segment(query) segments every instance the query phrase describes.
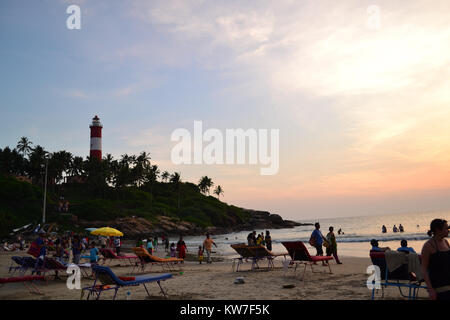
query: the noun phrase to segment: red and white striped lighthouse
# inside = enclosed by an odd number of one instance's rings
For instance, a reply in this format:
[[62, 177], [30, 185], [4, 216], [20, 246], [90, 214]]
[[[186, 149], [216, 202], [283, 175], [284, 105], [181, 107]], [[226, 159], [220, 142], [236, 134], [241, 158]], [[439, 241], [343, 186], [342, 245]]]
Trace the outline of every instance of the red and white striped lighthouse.
[[90, 126], [90, 157], [93, 158], [97, 158], [100, 162], [102, 159], [102, 141], [101, 143], [102, 135], [102, 129], [103, 127], [97, 115], [92, 119], [92, 123]]

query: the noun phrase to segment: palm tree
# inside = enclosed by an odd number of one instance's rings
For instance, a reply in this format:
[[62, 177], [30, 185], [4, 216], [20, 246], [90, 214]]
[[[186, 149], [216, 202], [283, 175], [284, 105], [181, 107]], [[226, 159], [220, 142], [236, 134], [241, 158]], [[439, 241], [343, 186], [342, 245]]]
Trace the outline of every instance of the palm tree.
[[112, 184], [114, 181], [116, 170], [117, 162], [113, 157], [111, 154], [106, 154], [102, 161], [106, 168], [106, 180], [108, 184]]
[[170, 176], [170, 181], [173, 185], [174, 183], [175, 188], [178, 192], [178, 210], [180, 207], [180, 202], [181, 184], [181, 178], [179, 173], [176, 172]]
[[169, 180], [170, 175], [168, 171], [164, 171], [161, 176], [161, 178], [163, 182], [167, 182], [168, 178]]
[[204, 194], [208, 193], [208, 196], [210, 193], [210, 189], [214, 184], [212, 181], [212, 179], [206, 176], [203, 176], [199, 181], [198, 188], [199, 186], [200, 191]]
[[69, 170], [69, 174], [73, 176], [79, 176], [83, 174], [83, 158], [79, 156], [76, 156], [72, 159]]
[[73, 157], [71, 153], [63, 150], [64, 151], [59, 151], [51, 154], [49, 165], [49, 171], [50, 181], [54, 181], [56, 183], [62, 180], [64, 176], [64, 173], [68, 173], [70, 171]]
[[37, 145], [32, 151], [29, 156], [29, 167], [28, 171], [30, 176], [35, 184], [42, 183], [43, 181], [43, 176], [45, 172], [45, 163], [48, 152], [44, 150], [44, 148], [39, 145]]
[[33, 150], [31, 146], [33, 143], [30, 141], [29, 141], [27, 137], [21, 137], [16, 147], [17, 151], [23, 155], [21, 156], [26, 156]]
[[27, 170], [27, 160], [15, 149], [11, 150], [8, 146], [3, 149], [4, 150], [0, 149], [0, 173], [10, 174], [17, 175], [23, 175]]
[[214, 190], [214, 194], [216, 194], [218, 198], [219, 200], [220, 198], [220, 196], [224, 194], [224, 192], [221, 186], [219, 184]]

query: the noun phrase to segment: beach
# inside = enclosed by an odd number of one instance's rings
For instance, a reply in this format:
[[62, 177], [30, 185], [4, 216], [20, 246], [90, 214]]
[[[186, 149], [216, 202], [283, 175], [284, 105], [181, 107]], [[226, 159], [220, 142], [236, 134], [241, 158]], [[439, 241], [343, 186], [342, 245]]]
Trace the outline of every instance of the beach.
[[[274, 262], [275, 267], [272, 271], [267, 269], [267, 261], [263, 260], [259, 264], [260, 268], [252, 271], [250, 261], [241, 266], [239, 272], [232, 271], [233, 261], [228, 257], [220, 257], [220, 261], [210, 264], [187, 261], [182, 265], [182, 270], [173, 272], [173, 277], [161, 283], [168, 296], [168, 300], [366, 300], [371, 298], [371, 292], [366, 285], [367, 278], [366, 269], [371, 263], [369, 258], [355, 257], [341, 257], [343, 264], [338, 266], [333, 260], [331, 264], [332, 274], [328, 273], [328, 268], [320, 265], [314, 266], [314, 274], [308, 266], [304, 280], [302, 280], [303, 266], [298, 267], [296, 273], [291, 266], [285, 274], [282, 262], [285, 258], [281, 256], [276, 258]], [[49, 272], [46, 276], [47, 282], [37, 282], [36, 285], [42, 293], [41, 295], [29, 293], [22, 283], [10, 283], [0, 286], [0, 300], [79, 300], [81, 296], [81, 290], [67, 288], [66, 283], [67, 276], [60, 273], [61, 280], [54, 280], [54, 272]], [[148, 286], [151, 297], [148, 297], [143, 286], [120, 289], [116, 299], [125, 300], [129, 291], [131, 300], [143, 300], [147, 299], [156, 300], [164, 299], [156, 283], [152, 283]], [[8, 277], [8, 269], [11, 264], [11, 257], [15, 255], [25, 256], [25, 252], [0, 252], [0, 277]], [[106, 263], [119, 276], [135, 275], [140, 272], [132, 272], [132, 267], [120, 266], [116, 261]], [[397, 288], [387, 288], [383, 299], [402, 299]], [[160, 266], [152, 266], [151, 270], [144, 273], [160, 274], [164, 272]], [[81, 282], [81, 287], [91, 286], [94, 280], [83, 278]], [[112, 299], [113, 295], [112, 290], [102, 295], [102, 299]], [[236, 277], [244, 277], [245, 284], [234, 284]], [[419, 290], [419, 299], [428, 297], [425, 290]], [[286, 285], [293, 285], [292, 288], [282, 288]], [[375, 296], [381, 299], [381, 291]]]

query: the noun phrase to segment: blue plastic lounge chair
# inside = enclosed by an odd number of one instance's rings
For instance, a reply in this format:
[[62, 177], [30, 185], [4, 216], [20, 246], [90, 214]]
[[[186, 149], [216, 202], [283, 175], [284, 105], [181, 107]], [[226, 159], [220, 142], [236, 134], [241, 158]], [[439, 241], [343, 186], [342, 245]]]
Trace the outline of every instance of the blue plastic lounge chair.
[[142, 283], [149, 297], [150, 295], [145, 283], [156, 282], [161, 289], [161, 293], [167, 298], [166, 294], [162, 288], [160, 282], [168, 279], [172, 277], [172, 274], [168, 274], [152, 275], [148, 274], [146, 275], [126, 277], [119, 277], [114, 274], [112, 270], [108, 267], [96, 265], [92, 268], [95, 274], [95, 279], [93, 285], [82, 289], [83, 295], [85, 290], [88, 291], [87, 299], [89, 300], [90, 296], [96, 297], [97, 301], [100, 297], [101, 293], [108, 290], [115, 290], [113, 300], [116, 298], [118, 290], [123, 287], [132, 286], [140, 286]]
[[[416, 279], [415, 275], [408, 272], [408, 265], [404, 264], [395, 270], [392, 271], [388, 269], [384, 252], [374, 251], [370, 251], [370, 256], [372, 263], [380, 268], [380, 272], [381, 280], [385, 280], [380, 282], [382, 293], [382, 299], [384, 296], [384, 288], [389, 286], [398, 287], [400, 292], [401, 296], [407, 298], [411, 300], [417, 299], [418, 295], [419, 288], [427, 289], [426, 286], [421, 285], [421, 282]], [[376, 290], [375, 286], [372, 290], [372, 300], [376, 299], [375, 298], [375, 290]], [[402, 288], [408, 288], [408, 293], [407, 295], [402, 292]]]
[[[9, 268], [9, 273], [11, 273], [11, 270], [13, 275], [16, 271], [20, 274], [23, 275], [29, 270], [33, 270], [35, 267], [36, 263], [36, 259], [35, 259], [31, 257], [25, 257], [13, 256], [12, 258], [13, 262]], [[14, 263], [18, 265], [14, 267]]]

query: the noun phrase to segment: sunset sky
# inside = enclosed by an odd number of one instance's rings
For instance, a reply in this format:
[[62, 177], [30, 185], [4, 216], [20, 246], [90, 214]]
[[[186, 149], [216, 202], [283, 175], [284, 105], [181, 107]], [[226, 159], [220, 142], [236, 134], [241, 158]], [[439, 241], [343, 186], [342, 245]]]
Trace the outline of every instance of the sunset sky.
[[[0, 2], [0, 147], [15, 146], [20, 137], [25, 136], [50, 151], [66, 150], [83, 157], [89, 155], [89, 122], [97, 114], [103, 123], [103, 154], [110, 153], [116, 157], [146, 150], [162, 170], [181, 172], [182, 181], [196, 182], [206, 174], [225, 189], [224, 202], [244, 207], [271, 211], [289, 219], [299, 219], [444, 210], [450, 209], [450, 4], [449, 0], [347, 1], [312, 0], [248, 1], [159, 0], [145, 1], [98, 0], [94, 1], [20, 1], [6, 0]], [[276, 176], [260, 176], [260, 165], [174, 165], [171, 161], [171, 133], [179, 127], [193, 131], [194, 121], [202, 121], [204, 128], [280, 129], [280, 169]], [[79, 5], [81, 10], [81, 30], [68, 30], [66, 8], [72, 4]], [[379, 9], [379, 28], [372, 25], [374, 17], [371, 6]]]

